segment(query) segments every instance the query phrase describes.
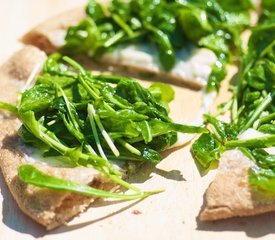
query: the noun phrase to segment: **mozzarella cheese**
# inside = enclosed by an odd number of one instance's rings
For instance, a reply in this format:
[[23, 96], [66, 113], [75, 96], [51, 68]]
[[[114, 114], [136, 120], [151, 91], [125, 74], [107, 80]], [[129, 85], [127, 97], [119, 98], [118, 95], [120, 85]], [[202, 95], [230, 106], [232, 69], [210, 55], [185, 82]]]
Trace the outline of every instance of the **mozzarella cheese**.
[[34, 164], [38, 163], [42, 165], [54, 167], [66, 167], [70, 168], [71, 167], [75, 167], [75, 164], [74, 164], [66, 158], [62, 156], [46, 157], [43, 156], [43, 152], [42, 151], [35, 148], [22, 143], [21, 146], [21, 147], [24, 151], [24, 159], [30, 164]]
[[158, 56], [158, 52], [157, 48], [153, 45], [147, 44], [138, 44], [134, 45], [133, 44], [129, 45], [121, 45], [117, 47], [114, 51], [107, 53], [103, 54], [101, 61], [106, 63], [120, 65], [134, 68], [138, 71], [148, 72], [158, 74], [163, 74], [175, 79], [197, 85], [201, 87], [206, 86], [208, 79], [212, 69], [211, 67], [217, 60], [217, 58], [213, 51], [205, 48], [197, 48], [193, 46], [189, 46], [182, 49], [176, 52], [176, 62], [174, 67], [168, 73], [163, 70], [160, 62]]

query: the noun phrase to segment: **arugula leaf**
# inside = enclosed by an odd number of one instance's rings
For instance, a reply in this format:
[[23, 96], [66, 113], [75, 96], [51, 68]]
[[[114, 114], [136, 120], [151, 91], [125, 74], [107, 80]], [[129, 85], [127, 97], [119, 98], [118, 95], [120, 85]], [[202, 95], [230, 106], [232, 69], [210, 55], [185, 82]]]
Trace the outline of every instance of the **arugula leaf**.
[[270, 169], [266, 169], [255, 166], [256, 167], [252, 167], [249, 172], [249, 183], [252, 184], [252, 185], [271, 193], [275, 193], [274, 187], [275, 185], [275, 174], [274, 170]]
[[17, 107], [11, 104], [3, 102], [0, 101], [0, 109], [4, 109], [8, 111], [16, 114], [18, 111]]
[[272, 170], [275, 166], [275, 155], [267, 153], [264, 149], [255, 149], [251, 151], [254, 158], [257, 163], [257, 165], [263, 168], [267, 168], [265, 169], [272, 168]]
[[84, 184], [79, 183], [51, 176], [44, 173], [37, 169], [31, 165], [21, 165], [18, 170], [18, 175], [21, 180], [26, 183], [41, 187], [47, 188], [60, 191], [67, 191], [81, 194], [92, 197], [115, 198], [126, 200], [130, 200], [144, 198], [157, 193], [162, 192], [162, 190], [147, 192], [143, 192], [132, 194], [121, 194], [109, 192], [97, 189]]
[[[203, 37], [207, 35], [213, 31], [212, 27], [208, 20], [207, 12], [205, 10], [198, 8], [193, 5], [189, 4], [184, 6], [178, 11], [178, 17], [179, 23], [184, 33], [188, 39], [194, 43], [196, 43]], [[194, 29], [192, 30], [194, 31], [190, 31], [190, 28]]]
[[206, 120], [207, 123], [212, 125], [214, 134], [218, 140], [219, 139], [221, 142], [225, 142], [229, 140], [236, 139], [238, 133], [234, 125], [228, 124], [219, 120], [214, 117], [213, 117], [210, 115], [207, 114], [203, 116], [205, 116]]
[[148, 89], [157, 101], [161, 102], [161, 101], [169, 103], [173, 100], [174, 100], [174, 97], [175, 93], [172, 87], [171, 86], [160, 82], [155, 82], [157, 83], [153, 83]]
[[275, 134], [275, 124], [265, 124], [261, 125], [258, 129], [259, 131], [264, 133]]
[[222, 149], [222, 145], [216, 140], [212, 134], [208, 133], [204, 133], [193, 143], [192, 148], [192, 152], [195, 159], [203, 169], [208, 169], [210, 166], [212, 162], [219, 160], [221, 153]]
[[42, 111], [46, 109], [47, 109], [54, 99], [55, 91], [53, 85], [47, 84], [47, 85], [41, 84], [35, 86], [29, 90], [26, 90], [22, 95], [21, 99], [22, 103], [20, 104], [19, 111], [31, 111], [29, 110], [38, 111]]

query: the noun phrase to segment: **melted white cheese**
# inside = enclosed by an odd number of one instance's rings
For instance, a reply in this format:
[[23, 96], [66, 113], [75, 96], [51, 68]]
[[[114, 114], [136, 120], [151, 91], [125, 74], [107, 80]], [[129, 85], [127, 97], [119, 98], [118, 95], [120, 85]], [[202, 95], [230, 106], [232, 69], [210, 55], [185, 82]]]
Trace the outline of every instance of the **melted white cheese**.
[[160, 73], [169, 74], [171, 77], [194, 83], [201, 86], [206, 86], [208, 79], [212, 69], [211, 66], [217, 61], [217, 57], [211, 50], [204, 48], [198, 48], [189, 46], [182, 49], [176, 52], [176, 62], [174, 67], [167, 73], [163, 70], [161, 65], [159, 61], [157, 48], [153, 45], [147, 44], [139, 44], [133, 45], [122, 45], [118, 47], [113, 51], [109, 53], [103, 54], [101, 61], [113, 64], [136, 68], [141, 71], [145, 71], [159, 74]]
[[[73, 168], [78, 166], [75, 164], [67, 158], [63, 156], [44, 157], [43, 155], [43, 151], [40, 150], [36, 148], [29, 146], [25, 144], [21, 143], [21, 147], [24, 151], [24, 158], [28, 163], [29, 164], [36, 164], [38, 163], [47, 166], [58, 168]], [[115, 169], [119, 172], [124, 173], [123, 167], [124, 163], [120, 161], [114, 162], [115, 161], [110, 161]]]
[[43, 165], [54, 167], [75, 167], [75, 164], [74, 164], [66, 158], [61, 156], [55, 157], [44, 157], [42, 151], [37, 149], [33, 147], [28, 146], [22, 143], [21, 146], [21, 147], [24, 151], [24, 159], [30, 164], [34, 164], [39, 163]]

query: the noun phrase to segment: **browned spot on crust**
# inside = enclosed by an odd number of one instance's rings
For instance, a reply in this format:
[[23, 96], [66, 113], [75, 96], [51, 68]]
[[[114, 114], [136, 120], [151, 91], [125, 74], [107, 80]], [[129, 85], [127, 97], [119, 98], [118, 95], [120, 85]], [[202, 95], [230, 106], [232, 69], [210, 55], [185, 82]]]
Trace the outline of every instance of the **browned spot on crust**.
[[131, 213], [135, 215], [139, 215], [143, 213], [142, 212], [138, 210], [132, 210], [132, 212]]

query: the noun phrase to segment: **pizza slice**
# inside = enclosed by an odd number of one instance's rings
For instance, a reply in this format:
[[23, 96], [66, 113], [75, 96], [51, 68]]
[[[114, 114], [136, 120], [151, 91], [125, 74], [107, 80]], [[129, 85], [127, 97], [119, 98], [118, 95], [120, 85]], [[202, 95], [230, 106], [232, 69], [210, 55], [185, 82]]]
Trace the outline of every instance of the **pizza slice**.
[[252, 31], [248, 44], [247, 53], [243, 56], [242, 63], [242, 68], [239, 74], [240, 78], [238, 84], [234, 86], [233, 97], [225, 106], [225, 111], [230, 111], [231, 119], [227, 123], [222, 121], [218, 118], [210, 115], [206, 115], [206, 121], [209, 125], [210, 133], [204, 134], [193, 144], [192, 149], [196, 159], [204, 169], [208, 169], [214, 161], [219, 160], [219, 165], [215, 179], [210, 185], [206, 192], [206, 203], [203, 208], [200, 216], [201, 220], [215, 220], [237, 216], [245, 216], [254, 215], [275, 210], [274, 179], [274, 164], [275, 155], [274, 106], [275, 87], [274, 76], [275, 72], [274, 57], [274, 40], [275, 32], [273, 12], [269, 1], [263, 1], [262, 4], [263, 11], [258, 24]]
[[[1, 119], [1, 124], [0, 139], [1, 144], [0, 157], [0, 163], [1, 169], [7, 184], [18, 205], [22, 210], [25, 213], [39, 223], [45, 226], [48, 230], [59, 226], [68, 221], [73, 217], [84, 211], [94, 200], [95, 198], [69, 192], [59, 192], [26, 184], [19, 179], [18, 174], [18, 167], [28, 163], [26, 149], [18, 137], [18, 130], [22, 123], [12, 114], [7, 114], [7, 112], [2, 112]], [[17, 93], [25, 84], [26, 79], [30, 76], [33, 70], [39, 66], [41, 67], [46, 59], [46, 54], [35, 47], [29, 47], [24, 48], [18, 52], [0, 68], [1, 83], [1, 100], [10, 103], [15, 103], [18, 97]], [[54, 168], [46, 165], [41, 162], [36, 162], [35, 166], [45, 173], [58, 177], [91, 185], [100, 189], [109, 190], [114, 186], [109, 179], [105, 177], [99, 172], [94, 169], [81, 167], [73, 168]]]
[[58, 16], [43, 23], [25, 35], [22, 39], [23, 43], [35, 45], [49, 53], [56, 51], [61, 51], [66, 54], [79, 55], [88, 57], [88, 61], [98, 62], [101, 69], [103, 65], [112, 71], [117, 70], [116, 66], [125, 67], [119, 71], [123, 73], [127, 71], [139, 77], [149, 76], [159, 80], [199, 89], [217, 90], [226, 74], [226, 65], [232, 56], [232, 51], [239, 49], [241, 45], [240, 34], [250, 21], [248, 10], [252, 7], [250, 1], [246, 1], [237, 9], [231, 7], [230, 1], [226, 3], [213, 1], [213, 5], [209, 6], [204, 2], [186, 1], [182, 2], [176, 1], [169, 2], [164, 0], [159, 2], [149, 1], [132, 1], [128, 2], [118, 1], [110, 1], [107, 5], [91, 0], [84, 11], [84, 8], [74, 9]]

